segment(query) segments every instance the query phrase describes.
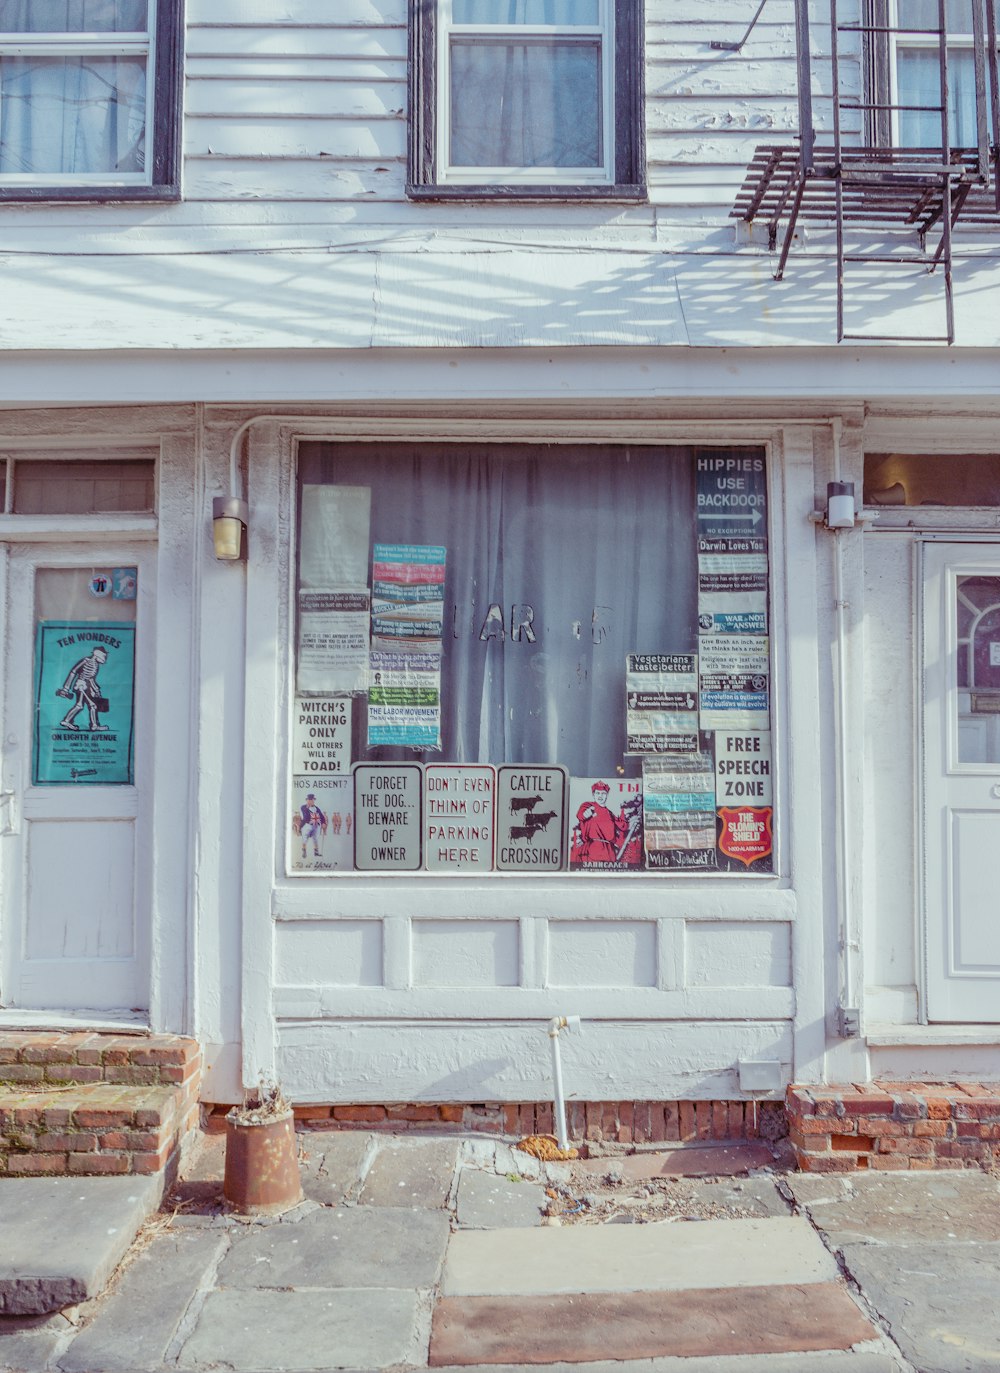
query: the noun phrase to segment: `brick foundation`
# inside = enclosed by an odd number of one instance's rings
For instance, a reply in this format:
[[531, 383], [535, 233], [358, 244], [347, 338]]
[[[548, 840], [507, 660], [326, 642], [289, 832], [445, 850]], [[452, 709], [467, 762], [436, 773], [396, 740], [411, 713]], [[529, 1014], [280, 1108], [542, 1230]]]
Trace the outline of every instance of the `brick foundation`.
[[196, 1041], [170, 1036], [114, 1036], [86, 1033], [36, 1033], [27, 1031], [0, 1034], [0, 1176], [18, 1176], [170, 1173], [175, 1168], [181, 1144], [198, 1123], [202, 1053]]
[[845, 1173], [860, 1169], [897, 1170], [991, 1167], [1000, 1162], [1000, 1083], [885, 1083], [789, 1088], [787, 1098], [789, 1137], [802, 1171]]
[[[637, 1102], [571, 1102], [567, 1103], [567, 1129], [572, 1140], [619, 1144], [724, 1141], [755, 1139], [777, 1140], [788, 1134], [782, 1102], [705, 1101]], [[302, 1126], [329, 1129], [363, 1128], [384, 1131], [483, 1132], [514, 1137], [553, 1132], [553, 1111], [550, 1103], [406, 1104], [366, 1105], [347, 1104], [295, 1106], [295, 1118]], [[229, 1106], [214, 1106], [209, 1128], [219, 1128]]]

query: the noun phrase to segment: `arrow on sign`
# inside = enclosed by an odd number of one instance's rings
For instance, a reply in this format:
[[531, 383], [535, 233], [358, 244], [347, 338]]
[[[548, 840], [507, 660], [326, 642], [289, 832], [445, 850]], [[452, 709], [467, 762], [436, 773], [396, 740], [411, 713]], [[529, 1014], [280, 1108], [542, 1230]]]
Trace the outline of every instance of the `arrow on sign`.
[[724, 520], [728, 521], [749, 520], [755, 524], [760, 522], [763, 518], [759, 511], [755, 510], [751, 513], [731, 513], [727, 510], [722, 512], [716, 511], [698, 511], [699, 520]]

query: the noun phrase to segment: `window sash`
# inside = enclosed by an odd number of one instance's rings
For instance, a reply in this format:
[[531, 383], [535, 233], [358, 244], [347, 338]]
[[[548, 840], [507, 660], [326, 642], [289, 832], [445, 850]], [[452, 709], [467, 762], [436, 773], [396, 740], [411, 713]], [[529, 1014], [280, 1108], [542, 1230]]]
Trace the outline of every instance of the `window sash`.
[[[438, 181], [444, 184], [506, 184], [543, 185], [555, 183], [609, 185], [615, 182], [615, 55], [614, 6], [611, 0], [600, 0], [599, 24], [458, 24], [453, 21], [452, 0], [439, 0], [437, 34], [437, 104], [436, 113]], [[457, 165], [451, 161], [452, 39], [477, 40], [488, 46], [502, 46], [508, 42], [526, 43], [552, 41], [593, 43], [596, 38], [599, 48], [601, 108], [597, 133], [601, 150], [601, 165], [552, 165], [526, 166], [515, 164], [488, 166]]]
[[[938, 53], [937, 36], [905, 33], [889, 35], [890, 101], [893, 105], [902, 104], [900, 59], [903, 54]], [[928, 143], [932, 147], [940, 142], [940, 114], [936, 111], [929, 111], [925, 114], [894, 109], [891, 113], [891, 138], [894, 147], [928, 146], [927, 139], [915, 144], [905, 133], [906, 124], [923, 120], [934, 121], [935, 135]], [[961, 146], [975, 146], [976, 138], [959, 140], [958, 134], [961, 122], [975, 126], [974, 93], [972, 107], [964, 110], [957, 108], [955, 84], [949, 79], [949, 136], [952, 143]], [[949, 78], [952, 74], [952, 61], [959, 54], [972, 52], [974, 38], [972, 31], [949, 31], [947, 46], [949, 62]], [[890, 0], [890, 19], [893, 26], [899, 25], [905, 16], [900, 13], [899, 0]]]
[[0, 32], [0, 119], [2, 114], [3, 59], [13, 57], [56, 58], [104, 58], [129, 57], [145, 59], [144, 166], [142, 172], [97, 171], [93, 172], [49, 171], [30, 173], [0, 172], [0, 187], [79, 187], [149, 186], [153, 184], [155, 156], [157, 0], [148, 0], [146, 31], [18, 32]]

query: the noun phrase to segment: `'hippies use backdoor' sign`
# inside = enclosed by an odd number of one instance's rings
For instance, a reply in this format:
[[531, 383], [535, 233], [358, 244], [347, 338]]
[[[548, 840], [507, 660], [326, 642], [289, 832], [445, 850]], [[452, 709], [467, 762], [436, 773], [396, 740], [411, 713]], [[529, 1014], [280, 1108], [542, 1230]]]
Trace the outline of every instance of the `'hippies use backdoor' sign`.
[[128, 623], [41, 621], [36, 629], [33, 764], [33, 784], [68, 784], [127, 785], [133, 783], [133, 748], [135, 625]]

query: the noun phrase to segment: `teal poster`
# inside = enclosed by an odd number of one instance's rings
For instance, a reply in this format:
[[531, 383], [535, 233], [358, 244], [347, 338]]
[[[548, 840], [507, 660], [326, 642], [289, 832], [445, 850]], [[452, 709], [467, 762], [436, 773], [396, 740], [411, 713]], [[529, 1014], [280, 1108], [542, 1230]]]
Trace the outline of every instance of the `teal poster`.
[[131, 784], [133, 780], [133, 752], [135, 624], [126, 622], [101, 623], [95, 622], [40, 621], [36, 627], [34, 708], [33, 784]]

